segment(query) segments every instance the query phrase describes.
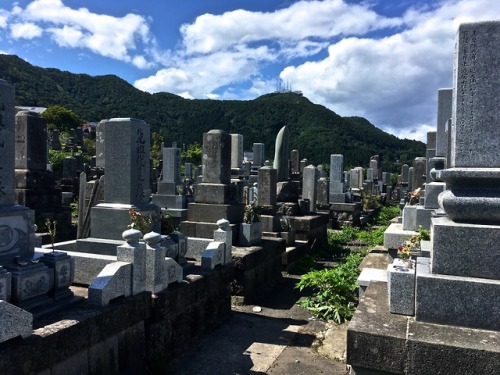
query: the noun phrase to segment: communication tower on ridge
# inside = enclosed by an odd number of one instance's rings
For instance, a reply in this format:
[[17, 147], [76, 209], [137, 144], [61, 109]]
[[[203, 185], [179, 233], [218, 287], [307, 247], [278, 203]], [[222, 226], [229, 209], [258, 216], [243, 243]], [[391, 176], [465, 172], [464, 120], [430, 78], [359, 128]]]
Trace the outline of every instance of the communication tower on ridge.
[[292, 91], [292, 86], [290, 82], [288, 81], [284, 82], [280, 79], [278, 79], [276, 83], [276, 88], [275, 93], [294, 93], [299, 95], [303, 95], [301, 91]]

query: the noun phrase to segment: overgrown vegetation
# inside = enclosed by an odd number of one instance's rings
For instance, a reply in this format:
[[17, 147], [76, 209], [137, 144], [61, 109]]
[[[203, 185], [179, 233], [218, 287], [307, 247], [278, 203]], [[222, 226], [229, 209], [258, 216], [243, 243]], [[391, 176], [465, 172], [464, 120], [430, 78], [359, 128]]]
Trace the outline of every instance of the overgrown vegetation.
[[320, 319], [332, 320], [339, 324], [351, 318], [355, 310], [355, 303], [357, 300], [357, 279], [360, 273], [359, 266], [364, 256], [359, 253], [353, 253], [346, 257], [342, 263], [334, 268], [310, 272], [302, 276], [301, 280], [297, 283], [296, 287], [301, 291], [306, 288], [312, 288], [315, 293], [311, 296], [303, 299], [298, 303]]
[[[339, 324], [351, 318], [354, 312], [357, 301], [358, 289], [357, 281], [360, 271], [359, 266], [366, 252], [351, 252], [348, 245], [356, 241], [365, 243], [367, 249], [383, 244], [383, 235], [391, 219], [399, 215], [399, 206], [383, 206], [374, 219], [376, 226], [361, 229], [356, 227], [346, 226], [339, 231], [329, 230], [328, 235], [328, 247], [319, 255], [323, 257], [331, 257], [340, 261], [338, 265], [332, 268], [311, 271], [302, 275], [301, 279], [295, 287], [302, 291], [307, 288], [312, 288], [312, 295], [305, 298], [298, 303], [317, 317], [326, 320], [332, 320]], [[314, 269], [313, 265], [307, 264], [309, 270]]]

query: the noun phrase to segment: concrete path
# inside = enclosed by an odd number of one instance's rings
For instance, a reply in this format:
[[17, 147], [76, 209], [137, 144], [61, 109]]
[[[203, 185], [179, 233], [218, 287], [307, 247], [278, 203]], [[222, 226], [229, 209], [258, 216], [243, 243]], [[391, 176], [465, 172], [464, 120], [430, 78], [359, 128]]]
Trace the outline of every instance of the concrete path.
[[345, 353], [345, 337], [346, 325], [339, 326], [315, 320], [307, 311], [296, 304], [301, 296], [293, 287], [299, 278], [288, 276], [283, 279], [282, 284], [266, 297], [258, 301], [258, 305], [234, 306], [232, 319], [229, 323], [204, 336], [194, 344], [192, 348], [176, 359], [170, 364], [168, 374], [177, 375], [193, 375], [294, 374], [316, 374], [347, 375], [346, 364], [342, 360]]

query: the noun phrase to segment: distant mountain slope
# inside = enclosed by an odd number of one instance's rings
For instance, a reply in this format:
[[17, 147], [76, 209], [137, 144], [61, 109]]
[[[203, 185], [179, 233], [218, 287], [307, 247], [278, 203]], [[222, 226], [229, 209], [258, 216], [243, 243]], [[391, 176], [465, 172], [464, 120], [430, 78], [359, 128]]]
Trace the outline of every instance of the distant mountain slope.
[[150, 124], [152, 130], [163, 133], [167, 145], [173, 142], [186, 146], [195, 142], [202, 143], [202, 133], [212, 129], [222, 129], [228, 132], [244, 134], [244, 148], [250, 151], [254, 142], [263, 142], [266, 148], [266, 158], [273, 159], [275, 136], [283, 125], [289, 125], [291, 137], [290, 142], [291, 149], [299, 149], [301, 157], [314, 164], [329, 163], [329, 155], [336, 153], [343, 154], [345, 167], [367, 166], [370, 156], [380, 154], [384, 163], [384, 170], [398, 171], [402, 163], [410, 163], [415, 157], [425, 155], [425, 145], [421, 142], [400, 139], [377, 128], [362, 117], [342, 117], [323, 106], [313, 103], [298, 93], [272, 93], [247, 101], [190, 100], [168, 93], [150, 94], [139, 90], [117, 76], [111, 75], [93, 77], [85, 74], [75, 74], [59, 70], [36, 67], [13, 55], [0, 55], [0, 79], [5, 79], [16, 88], [16, 105], [43, 106], [61, 105], [72, 110], [87, 121], [99, 121], [106, 118], [121, 117], [130, 117], [143, 119]]

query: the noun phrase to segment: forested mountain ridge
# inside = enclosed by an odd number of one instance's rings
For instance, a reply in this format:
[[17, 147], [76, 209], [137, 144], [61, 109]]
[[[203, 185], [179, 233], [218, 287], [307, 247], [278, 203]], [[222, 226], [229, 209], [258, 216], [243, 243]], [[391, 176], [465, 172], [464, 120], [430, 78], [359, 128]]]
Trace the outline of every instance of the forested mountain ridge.
[[141, 91], [115, 75], [93, 76], [85, 74], [76, 74], [56, 69], [36, 67], [13, 55], [0, 55], [0, 77], [16, 87], [16, 105], [48, 107], [58, 105], [68, 108], [87, 121], [99, 121], [103, 119], [117, 117], [130, 117], [143, 119], [150, 125], [152, 130], [162, 134], [167, 145], [173, 142], [186, 146], [195, 142], [202, 143], [202, 133], [214, 129], [222, 129], [228, 132], [243, 134], [245, 150], [251, 150], [253, 142], [265, 143], [266, 158], [273, 159], [275, 138], [282, 125], [288, 125], [290, 130], [290, 149], [299, 149], [301, 158], [307, 158], [312, 164], [329, 163], [329, 154], [343, 154], [345, 167], [368, 166], [370, 156], [379, 154], [384, 162], [384, 170], [398, 171], [402, 163], [410, 164], [415, 157], [425, 155], [425, 145], [421, 142], [410, 140], [402, 140], [379, 129], [362, 117], [342, 117], [325, 107], [311, 102], [303, 96], [292, 92], [267, 94], [253, 100], [241, 101], [234, 100], [226, 101], [203, 99], [188, 100], [170, 93], [151, 94]]

